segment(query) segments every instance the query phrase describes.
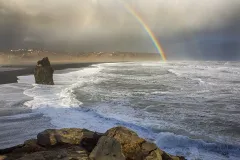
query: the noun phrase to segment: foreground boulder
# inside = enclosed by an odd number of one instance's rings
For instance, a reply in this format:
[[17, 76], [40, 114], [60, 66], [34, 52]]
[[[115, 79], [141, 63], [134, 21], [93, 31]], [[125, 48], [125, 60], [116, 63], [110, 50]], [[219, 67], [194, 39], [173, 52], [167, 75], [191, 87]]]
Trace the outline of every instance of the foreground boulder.
[[46, 130], [38, 134], [36, 139], [26, 141], [24, 144], [16, 146], [11, 148], [0, 150], [0, 160], [184, 160], [184, 157], [172, 156], [161, 150], [153, 143], [147, 141], [141, 138], [134, 132], [124, 127], [116, 127], [109, 130], [104, 134], [94, 132], [84, 129], [71, 128], [69, 129], [52, 129]]
[[97, 146], [94, 149], [91, 153], [89, 157], [93, 160], [124, 160], [126, 159], [124, 155], [123, 154], [122, 150], [121, 145], [117, 140], [111, 137], [103, 136], [102, 136], [98, 142]]
[[121, 144], [123, 153], [128, 160], [181, 160], [185, 158], [183, 157], [179, 157], [170, 155], [165, 152], [161, 150], [153, 143], [147, 141], [142, 138], [141, 138], [134, 132], [124, 127], [116, 127], [109, 130], [105, 133], [106, 136], [111, 137], [117, 140]]
[[34, 71], [35, 82], [38, 84], [54, 85], [52, 84], [54, 84], [53, 79], [53, 75], [54, 71], [52, 67], [48, 58], [49, 57], [47, 57], [43, 58], [44, 59], [38, 61]]
[[87, 151], [92, 151], [93, 149], [96, 145], [99, 139], [102, 135], [102, 134], [95, 132], [90, 131], [85, 129], [69, 128], [70, 129], [58, 129], [60, 130], [54, 129], [49, 129], [42, 132], [37, 135], [37, 143], [42, 146], [45, 147], [49, 147], [66, 144], [75, 145], [80, 145], [84, 147]]

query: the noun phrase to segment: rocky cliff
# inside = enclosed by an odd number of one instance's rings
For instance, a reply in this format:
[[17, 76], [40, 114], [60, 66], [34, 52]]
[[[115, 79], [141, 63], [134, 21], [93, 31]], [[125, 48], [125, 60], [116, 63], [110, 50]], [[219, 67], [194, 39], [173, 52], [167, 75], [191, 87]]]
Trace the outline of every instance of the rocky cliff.
[[47, 57], [43, 58], [44, 59], [38, 61], [34, 71], [35, 82], [38, 84], [54, 85], [52, 84], [54, 84], [53, 79], [53, 73], [54, 71], [52, 67], [48, 58], [49, 57]]
[[184, 157], [173, 156], [165, 152], [160, 149], [153, 143], [147, 141], [141, 138], [134, 132], [124, 127], [116, 127], [109, 130], [103, 134], [94, 132], [84, 129], [71, 128], [69, 129], [62, 129], [58, 130], [54, 129], [45, 130], [37, 135], [37, 139], [27, 140], [24, 144], [13, 147], [8, 149], [0, 150], [0, 160], [184, 160]]

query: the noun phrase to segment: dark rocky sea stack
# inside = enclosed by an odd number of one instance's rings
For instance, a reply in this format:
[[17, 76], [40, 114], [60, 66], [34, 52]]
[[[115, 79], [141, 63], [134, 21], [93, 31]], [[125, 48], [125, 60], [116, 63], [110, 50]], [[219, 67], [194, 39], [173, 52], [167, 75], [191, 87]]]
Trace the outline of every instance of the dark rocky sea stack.
[[53, 78], [53, 73], [54, 71], [52, 67], [48, 58], [49, 57], [47, 57], [43, 58], [44, 59], [38, 61], [34, 71], [35, 82], [38, 84], [53, 85], [54, 85]]
[[160, 149], [153, 143], [147, 141], [141, 138], [134, 132], [124, 127], [116, 127], [109, 130], [104, 134], [94, 132], [84, 129], [71, 128], [67, 129], [49, 129], [42, 132], [37, 135], [37, 139], [28, 140], [24, 144], [16, 146], [11, 148], [0, 150], [0, 160], [183, 160], [186, 158], [177, 156], [173, 156], [165, 152]]

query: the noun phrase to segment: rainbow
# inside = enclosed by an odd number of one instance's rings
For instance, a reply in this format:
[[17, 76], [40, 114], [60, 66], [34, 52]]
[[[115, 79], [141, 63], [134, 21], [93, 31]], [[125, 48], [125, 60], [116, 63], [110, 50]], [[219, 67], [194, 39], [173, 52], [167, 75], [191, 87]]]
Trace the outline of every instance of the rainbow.
[[142, 26], [144, 29], [148, 34], [155, 47], [157, 50], [157, 51], [160, 55], [163, 61], [166, 61], [166, 55], [163, 49], [160, 44], [160, 43], [150, 28], [140, 15], [134, 10], [134, 8], [129, 5], [129, 4], [122, 0], [119, 0], [124, 6], [138, 21]]

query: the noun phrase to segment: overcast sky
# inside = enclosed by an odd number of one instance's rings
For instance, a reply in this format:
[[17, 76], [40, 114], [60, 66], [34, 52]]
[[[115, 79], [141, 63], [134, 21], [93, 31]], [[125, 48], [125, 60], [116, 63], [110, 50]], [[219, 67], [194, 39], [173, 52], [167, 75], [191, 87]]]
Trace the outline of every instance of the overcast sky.
[[[56, 48], [63, 47], [69, 49], [75, 49], [85, 51], [101, 50], [102, 51], [112, 51], [116, 50], [123, 51], [156, 52], [148, 36], [136, 19], [127, 11], [119, 0], [0, 0], [0, 49], [11, 48], [22, 46], [30, 46]], [[228, 38], [228, 40], [234, 43], [235, 50], [240, 50], [236, 45], [240, 44], [238, 37], [240, 33], [239, 14], [240, 16], [240, 0], [146, 0], [124, 0], [136, 10], [150, 27], [162, 43], [165, 50], [171, 51], [171, 56], [179, 53], [179, 45], [183, 52], [190, 52], [188, 46], [194, 43], [202, 51], [202, 44], [197, 44], [204, 41], [204, 37], [213, 41], [218, 41], [219, 44], [225, 43], [224, 39]]]

